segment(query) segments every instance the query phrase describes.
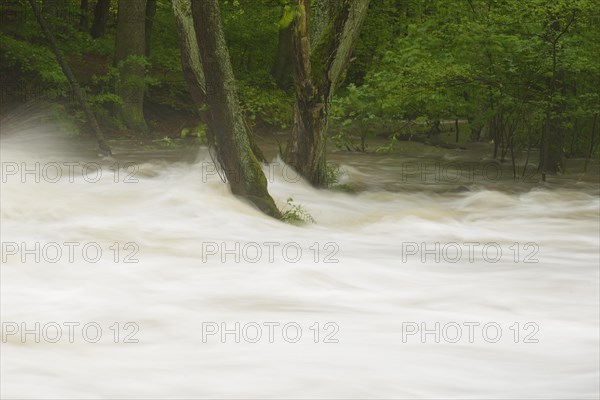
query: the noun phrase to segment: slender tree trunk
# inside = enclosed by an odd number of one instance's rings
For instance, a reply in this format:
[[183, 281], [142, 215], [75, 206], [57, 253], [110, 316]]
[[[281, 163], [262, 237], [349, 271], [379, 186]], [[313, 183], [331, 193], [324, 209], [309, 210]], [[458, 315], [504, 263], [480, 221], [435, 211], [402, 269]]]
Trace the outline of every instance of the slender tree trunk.
[[579, 134], [578, 136], [579, 130], [579, 120], [576, 116], [574, 119], [573, 126], [574, 124], [572, 131], [570, 144], [569, 149], [568, 157], [574, 157], [577, 152], [576, 153], [575, 145], [577, 141]]
[[432, 136], [439, 136], [441, 133], [441, 121], [438, 119], [434, 119], [436, 120], [433, 120], [431, 128], [429, 134]]
[[455, 120], [455, 133], [456, 137], [455, 138], [457, 144], [459, 141], [459, 133], [460, 135], [459, 126], [459, 122], [458, 118], [456, 119]]
[[147, 0], [146, 9], [145, 32], [145, 45], [146, 43], [145, 53], [146, 57], [150, 56], [151, 47], [151, 43], [152, 29], [155, 15], [156, 11], [156, 0]]
[[531, 129], [528, 129], [528, 146], [526, 155], [526, 159], [524, 165], [523, 172], [521, 176], [523, 178], [525, 175], [528, 165], [531, 151], [532, 143], [532, 134]]
[[62, 53], [58, 47], [55, 39], [43, 16], [38, 8], [35, 0], [29, 0], [29, 2], [40, 26], [53, 51], [58, 62], [70, 85], [73, 92], [85, 114], [88, 121], [94, 131], [97, 140], [99, 144], [100, 150], [104, 155], [111, 155], [111, 150], [104, 136], [92, 111], [86, 101], [75, 78]]
[[172, 4], [180, 45], [183, 74], [189, 91], [195, 106], [199, 110], [203, 107], [205, 100], [206, 88], [204, 74], [194, 27], [194, 23], [192, 15], [191, 5], [189, 0], [173, 0]]
[[511, 161], [513, 173], [513, 180], [516, 181], [517, 179], [516, 159], [514, 148], [514, 137], [511, 137], [509, 141], [509, 145], [511, 158]]
[[111, 0], [97, 0], [94, 11], [94, 19], [92, 25], [91, 32], [91, 36], [95, 39], [103, 37], [106, 33], [107, 26], [110, 15], [110, 8]]
[[293, 23], [292, 45], [294, 56], [294, 81], [296, 92], [296, 101], [294, 107], [294, 123], [284, 157], [285, 161], [295, 169], [314, 186], [326, 186], [326, 135], [332, 98], [336, 88], [346, 68], [359, 35], [361, 26], [364, 21], [370, 0], [329, 0], [327, 12], [329, 20], [313, 50], [311, 50], [309, 32], [310, 0], [297, 0], [295, 19]]
[[587, 172], [589, 160], [593, 155], [596, 146], [595, 137], [596, 129], [597, 125], [598, 113], [594, 114], [593, 121], [591, 129], [590, 136], [588, 151], [586, 153], [586, 157], [584, 167], [584, 173]]
[[545, 119], [542, 140], [542, 145], [540, 149], [540, 169], [544, 174], [556, 174], [564, 169], [563, 138], [559, 120], [548, 111]]
[[145, 132], [147, 128], [144, 117], [143, 108], [145, 85], [145, 67], [140, 62], [144, 57], [146, 49], [145, 42], [146, 0], [119, 0], [116, 39], [115, 63], [119, 71], [119, 81], [117, 87], [117, 91], [123, 102], [119, 108], [122, 119], [129, 129]]
[[540, 149], [540, 168], [542, 172], [542, 176], [545, 178], [546, 173], [555, 174], [564, 170], [564, 136], [562, 130], [562, 116], [565, 109], [564, 98], [566, 92], [564, 71], [560, 66], [558, 61], [560, 48], [559, 43], [560, 39], [569, 29], [575, 20], [577, 13], [574, 11], [570, 19], [562, 27], [559, 19], [551, 12], [548, 13], [547, 20], [548, 31], [546, 35], [546, 39], [550, 44], [550, 48], [552, 59], [552, 73], [548, 80], [548, 103], [542, 139], [542, 145]]
[[209, 127], [215, 136], [219, 162], [223, 169], [230, 184], [233, 194], [250, 201], [266, 214], [276, 218], [281, 218], [281, 214], [277, 208], [267, 189], [267, 181], [259, 163], [252, 151], [248, 133], [245, 126], [240, 108], [235, 85], [235, 81], [221, 22], [218, 0], [193, 0], [192, 5], [192, 11], [194, 22], [206, 84], [206, 98], [210, 113]]

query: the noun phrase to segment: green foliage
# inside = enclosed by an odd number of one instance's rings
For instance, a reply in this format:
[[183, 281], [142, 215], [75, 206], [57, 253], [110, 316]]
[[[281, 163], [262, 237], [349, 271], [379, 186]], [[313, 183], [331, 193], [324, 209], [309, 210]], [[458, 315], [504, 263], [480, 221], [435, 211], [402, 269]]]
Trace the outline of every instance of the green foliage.
[[3, 61], [2, 67], [8, 69], [19, 72], [31, 78], [29, 82], [33, 81], [39, 85], [65, 85], [67, 81], [51, 50], [47, 46], [20, 40], [10, 36], [0, 33], [0, 41], [2, 45], [0, 48], [0, 55]]
[[[287, 129], [291, 125], [293, 98], [293, 94], [278, 89], [270, 74], [275, 58], [278, 42], [279, 28], [281, 24], [289, 23], [294, 17], [296, 7], [291, 6], [289, 0], [260, 2], [249, 0], [239, 0], [231, 2], [221, 2], [221, 9], [225, 34], [234, 71], [242, 109], [249, 124], [255, 127], [264, 126], [279, 129]], [[288, 10], [282, 18], [282, 7]]]
[[[382, 132], [434, 134], [435, 121], [457, 119], [474, 140], [493, 141], [498, 147], [498, 158], [505, 159], [511, 149], [517, 152], [540, 146], [543, 134], [547, 127], [560, 131], [565, 154], [577, 158], [600, 152], [597, 145], [590, 150], [593, 122], [600, 113], [600, 61], [600, 18], [594, 0], [534, 0], [512, 1], [486, 0], [378, 0], [372, 2], [345, 79], [331, 110], [330, 138], [337, 148], [352, 151], [367, 151], [367, 139]], [[154, 18], [149, 57], [133, 57], [114, 67], [116, 0], [113, 1], [107, 35], [99, 40], [78, 29], [80, 0], [68, 0], [65, 18], [47, 16], [58, 43], [102, 125], [122, 129], [114, 110], [122, 101], [116, 94], [116, 86], [125, 84], [146, 86], [146, 104], [196, 114], [182, 74], [179, 43], [170, 1], [158, 0]], [[220, 2], [224, 28], [243, 111], [251, 128], [290, 129], [294, 94], [278, 89], [271, 75], [281, 28], [289, 25], [300, 11], [293, 0], [224, 0]], [[35, 20], [27, 1], [0, 2], [0, 71], [9, 91], [3, 98], [29, 101], [32, 94], [50, 102], [64, 104], [76, 121], [84, 120], [74, 103], [66, 80]], [[144, 81], [120, 82], [119, 67], [143, 67], [147, 72]], [[314, 54], [313, 73], [324, 79], [322, 71], [332, 50], [323, 48], [321, 54]], [[181, 136], [205, 140], [205, 127], [183, 130]], [[377, 151], [393, 151], [398, 143], [392, 140]], [[328, 180], [335, 181], [335, 172], [328, 170]]]
[[336, 184], [339, 180], [340, 174], [340, 168], [338, 164], [331, 163], [327, 163], [326, 166], [326, 178], [327, 186], [331, 187], [332, 186]]
[[284, 7], [284, 11], [282, 16], [278, 23], [278, 28], [280, 29], [284, 29], [288, 27], [300, 14], [300, 12], [297, 6], [285, 5]]
[[205, 144], [209, 143], [206, 135], [207, 133], [207, 125], [203, 122], [199, 122], [195, 129], [191, 130], [189, 128], [185, 128], [182, 130], [180, 135], [182, 139], [189, 138], [193, 138], [197, 139], [200, 143]]
[[[573, 148], [566, 153], [584, 155], [591, 131], [593, 118], [600, 112], [597, 87], [600, 83], [598, 55], [600, 51], [600, 20], [595, 2], [591, 0], [558, 1], [530, 0], [515, 2], [480, 0], [447, 2], [439, 0], [415, 0], [408, 2], [382, 1], [372, 5], [357, 50], [357, 63], [352, 66], [349, 77], [360, 85], [350, 85], [335, 102], [334, 119], [337, 124], [333, 139], [338, 147], [359, 151], [361, 135], [370, 135], [369, 127], [398, 126], [420, 127], [425, 120], [431, 127], [433, 121], [461, 119], [474, 136], [480, 131], [499, 146], [499, 157], [504, 159], [510, 147], [517, 151], [539, 145], [544, 127], [550, 125], [560, 130], [566, 144]], [[376, 24], [380, 21], [396, 21], [389, 24]], [[376, 42], [375, 37], [385, 38], [382, 42]]]
[[354, 84], [350, 84], [340, 97], [334, 98], [331, 116], [332, 126], [330, 138], [337, 148], [352, 151], [357, 151], [364, 152], [367, 150], [366, 139], [374, 134], [374, 124], [377, 118], [372, 109], [372, 105], [375, 99], [370, 97], [366, 91], [367, 87], [357, 88]]
[[311, 215], [300, 205], [294, 204], [293, 198], [287, 198], [287, 208], [282, 214], [282, 220], [288, 223], [296, 225], [302, 225], [310, 223], [315, 223], [315, 221]]
[[258, 85], [254, 82], [242, 81], [238, 83], [238, 89], [242, 109], [248, 121], [254, 125], [261, 124], [282, 129], [286, 129], [291, 125], [292, 117], [292, 100], [287, 93], [275, 87], [275, 84], [269, 83], [262, 85]]

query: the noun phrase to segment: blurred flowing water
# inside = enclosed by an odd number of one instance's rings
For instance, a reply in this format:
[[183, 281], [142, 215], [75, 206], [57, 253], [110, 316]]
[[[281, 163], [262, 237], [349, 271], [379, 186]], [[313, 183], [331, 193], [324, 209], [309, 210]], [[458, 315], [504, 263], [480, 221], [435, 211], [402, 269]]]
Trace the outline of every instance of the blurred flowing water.
[[[3, 259], [1, 270], [1, 315], [3, 326], [1, 361], [1, 395], [7, 398], [365, 398], [597, 398], [599, 394], [599, 194], [597, 181], [567, 176], [546, 184], [513, 184], [511, 180], [464, 182], [425, 182], [412, 172], [420, 156], [360, 155], [333, 154], [329, 158], [342, 164], [342, 182], [363, 189], [357, 194], [317, 190], [300, 181], [292, 183], [282, 162], [267, 168], [270, 192], [283, 209], [290, 197], [318, 222], [300, 227], [272, 220], [236, 198], [209, 167], [212, 160], [206, 149], [140, 151], [133, 145], [115, 146], [115, 160], [100, 160], [92, 150], [95, 144], [57, 135], [51, 127], [2, 127], [3, 178], [1, 200]], [[34, 255], [14, 254], [8, 242], [28, 246], [77, 242], [72, 262], [64, 251], [56, 263], [52, 247], [37, 263]], [[458, 244], [459, 249], [469, 242], [478, 242], [471, 260], [465, 252], [456, 263], [450, 254], [414, 253], [412, 245]], [[86, 242], [99, 245], [103, 254], [96, 263], [83, 258], [81, 249]], [[36, 161], [47, 176], [10, 174], [12, 166], [34, 168]], [[81, 327], [88, 322], [102, 328], [101, 339], [90, 344], [95, 328], [84, 338]], [[37, 344], [35, 334], [10, 334], [16, 325], [35, 331], [39, 321], [42, 339]], [[84, 162], [102, 164], [102, 177], [81, 172]], [[496, 263], [493, 249], [487, 255], [480, 250], [485, 243], [497, 243], [503, 255]], [[221, 327], [234, 331], [240, 322], [239, 343], [234, 332], [221, 337]], [[61, 327], [61, 339], [52, 344], [54, 323]], [[73, 343], [69, 341], [68, 323], [75, 321]], [[61, 177], [54, 183], [55, 171], [53, 162], [62, 167]], [[411, 180], [399, 171], [410, 162]], [[457, 325], [463, 330], [460, 339], [453, 343]], [[270, 260], [268, 242], [278, 243]], [[137, 182], [123, 182], [130, 171]], [[282, 246], [292, 243], [292, 249], [285, 256]], [[122, 168], [116, 178], [114, 162]], [[302, 257], [293, 262], [299, 246]], [[513, 246], [521, 248], [517, 261]], [[255, 340], [259, 325], [263, 336]], [[475, 331], [469, 339], [469, 322]], [[429, 157], [431, 162], [449, 159]], [[216, 326], [220, 333], [208, 335]]]

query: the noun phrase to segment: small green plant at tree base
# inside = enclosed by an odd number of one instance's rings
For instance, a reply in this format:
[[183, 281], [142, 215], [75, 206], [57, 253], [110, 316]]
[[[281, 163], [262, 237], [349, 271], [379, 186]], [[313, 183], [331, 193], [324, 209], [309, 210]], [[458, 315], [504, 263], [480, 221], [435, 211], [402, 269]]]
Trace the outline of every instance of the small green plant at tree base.
[[162, 147], [171, 148], [176, 147], [176, 143], [170, 138], [166, 136], [162, 139], [157, 141], [158, 144]]
[[181, 131], [180, 135], [182, 139], [189, 138], [196, 138], [199, 142], [203, 144], [207, 144], [208, 140], [206, 135], [207, 131], [207, 125], [201, 121], [194, 130], [190, 130], [189, 128], [185, 128]]
[[353, 194], [357, 193], [357, 191], [353, 186], [346, 184], [337, 184], [330, 187], [331, 190], [344, 193]]
[[327, 187], [331, 190], [343, 192], [348, 193], [356, 193], [356, 189], [351, 186], [346, 184], [341, 184], [339, 183], [341, 172], [340, 165], [332, 163], [328, 163], [326, 166], [326, 173]]
[[282, 219], [284, 221], [296, 225], [302, 225], [316, 222], [310, 214], [301, 206], [293, 203], [293, 198], [287, 198], [287, 205], [289, 208], [283, 212]]
[[326, 166], [326, 178], [327, 186], [330, 187], [334, 186], [339, 180], [340, 174], [340, 169], [339, 165], [332, 163], [327, 163]]

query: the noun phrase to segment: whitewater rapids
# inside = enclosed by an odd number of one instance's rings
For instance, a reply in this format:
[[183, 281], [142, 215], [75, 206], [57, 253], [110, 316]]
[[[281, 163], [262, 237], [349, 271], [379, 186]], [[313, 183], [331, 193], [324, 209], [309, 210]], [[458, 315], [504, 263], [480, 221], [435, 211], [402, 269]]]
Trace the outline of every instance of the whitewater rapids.
[[[599, 198], [596, 184], [546, 185], [513, 192], [479, 184], [468, 192], [385, 190], [398, 171], [376, 172], [345, 158], [346, 181], [374, 182], [358, 195], [317, 190], [302, 182], [291, 183], [282, 178], [280, 163], [268, 187], [282, 209], [290, 197], [317, 221], [301, 228], [271, 219], [231, 195], [217, 175], [206, 175], [211, 156], [201, 148], [192, 160], [154, 160], [151, 154], [135, 161], [135, 182], [122, 182], [129, 170], [122, 168], [116, 180], [111, 160], [101, 160], [69, 139], [59, 139], [40, 128], [28, 128], [2, 138], [2, 167], [56, 163], [63, 168], [57, 182], [16, 174], [3, 176], [1, 199], [3, 258], [1, 269], [1, 318], [3, 323], [1, 361], [2, 398], [588, 398], [599, 397]], [[39, 259], [17, 253], [10, 243], [33, 247], [56, 243], [64, 255], [56, 262], [50, 262], [55, 246]], [[504, 253], [498, 261], [477, 247], [470, 260], [464, 243], [496, 243]], [[81, 174], [83, 162], [101, 163], [103, 175], [95, 180]], [[102, 328], [102, 337], [94, 344], [80, 331], [86, 322]], [[422, 254], [421, 243], [433, 247], [456, 244], [436, 262], [435, 255]], [[103, 252], [96, 263], [80, 254], [85, 243], [95, 243]], [[37, 344], [34, 335], [9, 334], [16, 326], [34, 330], [48, 328]], [[66, 256], [64, 243], [77, 243], [73, 263]], [[62, 328], [61, 341], [48, 341], [55, 323]], [[239, 344], [233, 332], [221, 338], [221, 326], [234, 331], [240, 325]], [[65, 323], [76, 322], [72, 344]], [[278, 243], [270, 260], [266, 243]], [[457, 262], [452, 262], [457, 246], [464, 252]], [[509, 246], [521, 247], [517, 262]], [[461, 339], [453, 343], [457, 325], [462, 329]], [[423, 337], [422, 327], [435, 331], [438, 322], [440, 329]], [[474, 327], [473, 340], [468, 340], [468, 323]], [[64, 165], [76, 161], [72, 176]], [[137, 344], [123, 340], [131, 332]], [[254, 344], [257, 325], [263, 334]], [[289, 253], [281, 253], [284, 245], [292, 243]], [[275, 331], [270, 341], [268, 335], [269, 322]], [[281, 329], [286, 323], [293, 327], [284, 334]], [[299, 247], [302, 257], [292, 263]], [[110, 248], [117, 242], [118, 255]], [[522, 262], [530, 254], [533, 262]]]

